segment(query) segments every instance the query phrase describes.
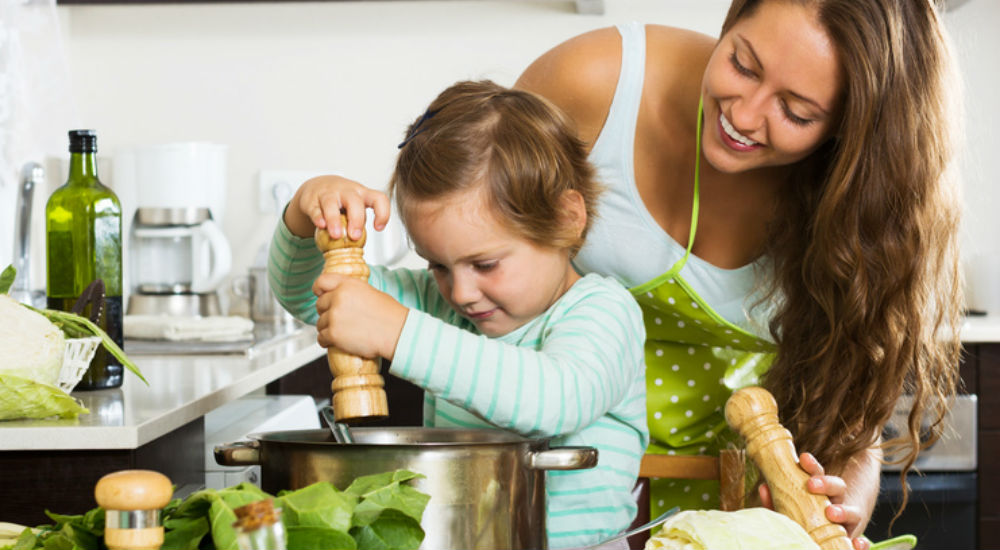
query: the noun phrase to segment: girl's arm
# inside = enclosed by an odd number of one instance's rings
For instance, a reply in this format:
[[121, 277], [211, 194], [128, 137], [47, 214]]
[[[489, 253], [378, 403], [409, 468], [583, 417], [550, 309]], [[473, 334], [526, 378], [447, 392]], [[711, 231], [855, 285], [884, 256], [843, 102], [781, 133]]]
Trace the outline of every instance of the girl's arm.
[[391, 372], [416, 384], [436, 395], [478, 415], [494, 425], [531, 437], [550, 437], [579, 431], [624, 402], [637, 414], [645, 415], [644, 399], [636, 387], [644, 387], [643, 343], [645, 334], [638, 306], [624, 288], [601, 286], [583, 296], [565, 296], [544, 319], [538, 320], [523, 334], [516, 332], [520, 340], [517, 344], [485, 337], [451, 325], [422, 311], [410, 310], [395, 348]]

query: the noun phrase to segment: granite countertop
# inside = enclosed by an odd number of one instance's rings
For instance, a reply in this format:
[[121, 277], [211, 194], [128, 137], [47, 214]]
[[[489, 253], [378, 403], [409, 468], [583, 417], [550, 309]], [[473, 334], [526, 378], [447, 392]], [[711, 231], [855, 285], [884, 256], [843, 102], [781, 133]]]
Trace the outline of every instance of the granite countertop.
[[297, 323], [281, 333], [272, 334], [241, 351], [224, 354], [129, 354], [149, 381], [149, 386], [127, 371], [121, 388], [99, 391], [73, 392], [73, 396], [81, 400], [91, 413], [72, 420], [17, 420], [0, 422], [0, 451], [13, 450], [134, 449], [178, 428], [291, 372], [325, 354], [325, 350], [316, 344], [315, 328]]

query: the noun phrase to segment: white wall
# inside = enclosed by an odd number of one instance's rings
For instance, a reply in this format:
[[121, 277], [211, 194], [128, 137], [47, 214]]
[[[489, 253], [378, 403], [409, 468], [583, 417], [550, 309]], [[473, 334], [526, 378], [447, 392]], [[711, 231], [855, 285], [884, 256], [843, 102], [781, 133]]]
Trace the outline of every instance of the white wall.
[[[59, 7], [81, 127], [97, 128], [102, 156], [110, 157], [125, 146], [176, 141], [212, 141], [229, 145], [228, 194], [224, 226], [234, 248], [234, 270], [241, 271], [251, 262], [258, 247], [267, 240], [276, 218], [259, 213], [256, 178], [261, 170], [331, 171], [347, 175], [373, 187], [384, 187], [404, 128], [443, 87], [462, 78], [488, 78], [510, 85], [529, 62], [555, 44], [580, 32], [632, 19], [687, 27], [715, 35], [728, 5], [728, 0], [605, 0], [605, 16], [576, 14], [573, 2], [444, 0], [440, 1], [103, 5]], [[996, 235], [996, 192], [987, 184], [997, 170], [997, 154], [988, 154], [1000, 147], [996, 131], [998, 108], [993, 98], [999, 82], [993, 52], [998, 51], [996, 23], [1000, 22], [1000, 1], [974, 0], [947, 16], [967, 68], [971, 141], [966, 182], [972, 233]], [[12, 222], [0, 225], [0, 241], [11, 239], [6, 234]], [[40, 257], [43, 245], [37, 237], [33, 252]], [[41, 265], [33, 278], [41, 285]], [[36, 235], [40, 235], [40, 217], [36, 217]]]

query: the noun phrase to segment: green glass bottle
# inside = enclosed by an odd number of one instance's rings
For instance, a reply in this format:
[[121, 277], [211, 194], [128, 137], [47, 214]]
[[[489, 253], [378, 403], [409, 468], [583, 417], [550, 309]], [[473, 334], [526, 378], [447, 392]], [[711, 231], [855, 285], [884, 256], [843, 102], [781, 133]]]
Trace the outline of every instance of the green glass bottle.
[[[105, 290], [105, 305], [96, 322], [119, 346], [123, 346], [122, 315], [122, 223], [120, 202], [115, 193], [98, 180], [96, 133], [92, 130], [71, 130], [69, 134], [70, 161], [67, 182], [53, 192], [46, 205], [46, 236], [47, 308], [68, 311], [92, 281], [102, 279]], [[74, 390], [92, 390], [120, 387], [123, 380], [123, 365], [103, 347], [99, 346], [89, 368]], [[87, 317], [92, 317], [91, 305], [81, 313]]]

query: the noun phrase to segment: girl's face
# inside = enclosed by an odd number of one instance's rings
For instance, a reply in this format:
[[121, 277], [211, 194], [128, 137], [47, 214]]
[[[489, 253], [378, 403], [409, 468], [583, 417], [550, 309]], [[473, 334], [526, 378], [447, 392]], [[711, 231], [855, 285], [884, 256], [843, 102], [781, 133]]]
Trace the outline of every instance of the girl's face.
[[757, 168], [789, 165], [806, 157], [820, 146], [835, 131], [843, 81], [838, 54], [826, 31], [816, 20], [813, 10], [794, 2], [770, 0], [762, 3], [751, 15], [740, 20], [720, 39], [708, 63], [703, 80], [704, 124], [702, 147], [707, 161], [720, 172], [735, 173]]
[[570, 265], [569, 251], [550, 247], [542, 247], [513, 234], [498, 222], [478, 190], [455, 193], [442, 201], [419, 201], [407, 207], [408, 232], [418, 254], [427, 260], [443, 297], [461, 315], [475, 324], [481, 333], [489, 337], [497, 337], [509, 333], [546, 311], [579, 277]]

